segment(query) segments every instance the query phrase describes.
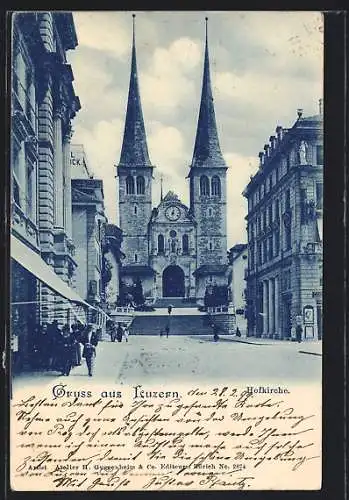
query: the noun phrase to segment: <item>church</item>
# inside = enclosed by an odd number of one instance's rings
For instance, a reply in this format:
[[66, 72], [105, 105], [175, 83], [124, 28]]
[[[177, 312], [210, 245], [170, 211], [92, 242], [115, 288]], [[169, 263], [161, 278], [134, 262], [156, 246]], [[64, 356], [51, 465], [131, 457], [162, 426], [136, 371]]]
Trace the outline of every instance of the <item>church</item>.
[[117, 170], [119, 195], [119, 207], [120, 227], [123, 233], [123, 242], [122, 249], [125, 255], [121, 271], [121, 278], [127, 285], [141, 279], [144, 297], [148, 300], [169, 297], [179, 297], [193, 301], [203, 299], [207, 285], [220, 285], [227, 284], [227, 228], [226, 177], [227, 167], [220, 148], [215, 115], [211, 82], [206, 20], [206, 32], [203, 75], [201, 98], [194, 151], [188, 174], [190, 195], [189, 207], [183, 204], [177, 195], [170, 190], [164, 197], [162, 191], [160, 205], [152, 207], [152, 185], [155, 173], [149, 155], [141, 102], [137, 70], [134, 19], [130, 79], [123, 141]]

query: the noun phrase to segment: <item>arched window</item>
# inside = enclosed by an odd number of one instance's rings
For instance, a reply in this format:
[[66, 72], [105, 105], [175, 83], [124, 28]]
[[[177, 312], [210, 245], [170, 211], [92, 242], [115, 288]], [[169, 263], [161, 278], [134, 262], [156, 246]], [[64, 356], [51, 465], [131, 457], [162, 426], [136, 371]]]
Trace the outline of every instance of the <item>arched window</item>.
[[136, 180], [137, 190], [137, 194], [144, 194], [145, 192], [145, 181], [143, 176], [138, 176]]
[[211, 182], [211, 194], [214, 196], [220, 196], [221, 194], [221, 185], [220, 178], [216, 175], [212, 177]]
[[207, 177], [207, 176], [204, 175], [200, 177], [200, 195], [202, 195], [209, 196], [210, 192], [209, 191], [209, 181]]
[[127, 176], [126, 179], [126, 194], [134, 194], [135, 191], [134, 186], [134, 178], [131, 176]]
[[164, 251], [164, 236], [161, 234], [159, 234], [158, 237], [158, 253], [163, 253]]
[[188, 254], [189, 252], [189, 239], [187, 234], [184, 234], [182, 238], [182, 248], [183, 254]]

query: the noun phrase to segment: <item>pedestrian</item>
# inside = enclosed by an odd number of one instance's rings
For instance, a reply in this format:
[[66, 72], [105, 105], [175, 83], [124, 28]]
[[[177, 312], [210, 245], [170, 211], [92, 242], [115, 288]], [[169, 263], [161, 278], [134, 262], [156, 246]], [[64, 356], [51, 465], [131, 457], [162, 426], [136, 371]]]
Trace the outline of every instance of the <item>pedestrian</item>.
[[128, 326], [125, 324], [123, 327], [123, 334], [125, 338], [125, 341], [128, 342], [129, 332]]
[[172, 311], [173, 306], [171, 305], [169, 305], [168, 308], [168, 314], [170, 315]]
[[76, 342], [71, 333], [69, 325], [65, 324], [62, 330], [61, 351], [61, 359], [62, 375], [69, 376], [76, 354], [76, 349], [75, 344]]
[[122, 341], [123, 333], [123, 328], [121, 324], [122, 323], [118, 323], [117, 332], [117, 341], [120, 342]]
[[298, 343], [301, 343], [302, 339], [302, 327], [301, 325], [297, 325], [296, 328], [296, 339]]
[[92, 339], [93, 333], [92, 325], [88, 325], [88, 329], [83, 350], [83, 354], [81, 355], [85, 358], [88, 371], [88, 375], [91, 376], [93, 375], [95, 361], [96, 353], [96, 346], [92, 343]]
[[213, 338], [216, 343], [219, 339], [219, 335], [218, 334], [219, 330], [219, 326], [215, 324], [212, 324], [213, 330]]
[[48, 333], [50, 337], [50, 358], [49, 363], [52, 370], [56, 370], [58, 371], [62, 370], [62, 332], [60, 328], [57, 320], [54, 320], [51, 325], [48, 329]]
[[166, 337], [167, 339], [170, 331], [170, 329], [169, 324], [167, 324], [165, 328]]
[[241, 337], [241, 333], [239, 327], [237, 327], [236, 330], [236, 336]]
[[80, 326], [76, 323], [72, 325], [72, 336], [74, 340], [75, 350], [74, 365], [76, 366], [80, 366], [81, 364], [81, 337], [79, 327]]

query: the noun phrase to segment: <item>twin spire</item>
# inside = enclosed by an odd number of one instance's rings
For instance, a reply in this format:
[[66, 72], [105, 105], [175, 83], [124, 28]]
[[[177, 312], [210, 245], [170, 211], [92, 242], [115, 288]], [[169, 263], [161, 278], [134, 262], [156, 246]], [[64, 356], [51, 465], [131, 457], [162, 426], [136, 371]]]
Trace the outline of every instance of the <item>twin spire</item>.
[[[221, 151], [219, 142], [214, 107], [210, 75], [209, 56], [208, 49], [207, 16], [206, 19], [206, 26], [204, 66], [201, 99], [197, 130], [192, 163], [191, 167], [209, 166], [218, 167], [226, 167]], [[151, 166], [147, 145], [146, 135], [139, 91], [136, 57], [135, 38], [135, 16], [133, 13], [133, 26], [131, 72], [124, 135], [119, 165], [122, 166]]]

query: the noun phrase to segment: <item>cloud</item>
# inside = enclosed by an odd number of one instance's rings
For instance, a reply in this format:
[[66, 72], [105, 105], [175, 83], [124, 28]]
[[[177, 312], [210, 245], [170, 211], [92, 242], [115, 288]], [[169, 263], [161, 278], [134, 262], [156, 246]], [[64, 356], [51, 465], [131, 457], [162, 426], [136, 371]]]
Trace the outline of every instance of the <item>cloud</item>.
[[195, 93], [195, 83], [189, 73], [197, 67], [201, 59], [200, 46], [198, 42], [189, 38], [180, 38], [171, 43], [168, 48], [157, 47], [153, 54], [150, 65], [146, 72], [140, 73], [140, 82], [142, 98], [146, 112], [165, 114], [170, 113], [175, 113], [180, 107], [184, 107], [186, 102], [194, 99]]
[[126, 16], [120, 13], [110, 12], [84, 12], [80, 11], [73, 14], [77, 32], [79, 45], [86, 47], [92, 48], [101, 52], [105, 52], [117, 58], [124, 59], [130, 50], [130, 29], [126, 24]]
[[72, 142], [83, 144], [87, 155], [89, 170], [93, 173], [95, 178], [99, 178], [103, 180], [106, 213], [110, 222], [117, 223], [117, 191], [116, 170], [114, 165], [117, 164], [119, 159], [124, 126], [122, 120], [116, 119], [110, 122], [102, 121], [98, 122], [91, 131], [81, 126], [76, 127]]
[[227, 210], [228, 214], [227, 219], [228, 247], [240, 242], [246, 242], [247, 238], [245, 217], [247, 212], [247, 202], [242, 193], [244, 189], [249, 181], [251, 175], [255, 174], [258, 166], [256, 158], [252, 157], [244, 156], [233, 153], [228, 153], [224, 155], [228, 167], [227, 176]]

